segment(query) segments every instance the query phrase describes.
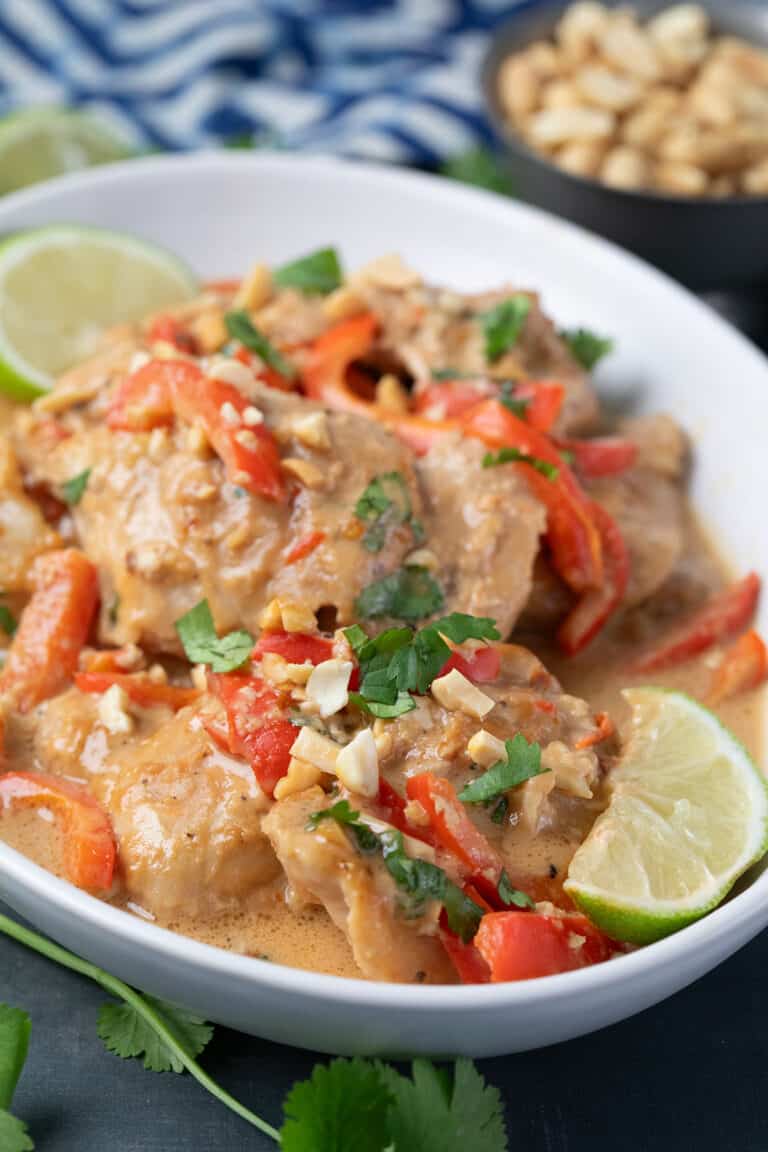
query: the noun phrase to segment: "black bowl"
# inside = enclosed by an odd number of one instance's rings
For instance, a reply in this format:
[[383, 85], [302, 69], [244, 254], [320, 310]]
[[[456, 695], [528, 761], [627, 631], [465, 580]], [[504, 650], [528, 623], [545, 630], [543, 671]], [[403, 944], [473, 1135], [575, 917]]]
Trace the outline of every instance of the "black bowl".
[[[483, 66], [483, 86], [491, 118], [514, 183], [514, 191], [521, 198], [568, 219], [635, 252], [696, 291], [740, 291], [768, 287], [768, 197], [704, 199], [616, 189], [569, 174], [529, 148], [506, 121], [499, 103], [497, 77], [503, 59], [538, 39], [548, 39], [568, 3], [558, 1], [523, 5], [494, 37]], [[716, 32], [736, 35], [768, 48], [768, 0], [697, 0], [710, 14]], [[632, 5], [642, 20], [669, 6], [673, 0], [632, 0]], [[609, 8], [617, 6], [622, 0], [603, 0]]]

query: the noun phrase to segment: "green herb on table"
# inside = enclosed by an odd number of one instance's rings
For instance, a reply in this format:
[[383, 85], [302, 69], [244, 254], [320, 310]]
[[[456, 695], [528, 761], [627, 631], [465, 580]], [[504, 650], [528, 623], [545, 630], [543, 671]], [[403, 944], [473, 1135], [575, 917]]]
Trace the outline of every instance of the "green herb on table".
[[225, 322], [227, 331], [232, 338], [240, 342], [244, 347], [258, 355], [265, 363], [287, 379], [294, 379], [297, 374], [297, 370], [271, 343], [254, 325], [246, 311], [232, 311], [225, 314]]
[[557, 466], [513, 447], [504, 447], [495, 453], [489, 452], [484, 455], [482, 462], [482, 468], [496, 467], [507, 463], [516, 462], [528, 464], [548, 479], [553, 480], [559, 475]]
[[383, 718], [391, 718], [409, 711], [417, 706], [410, 693], [424, 694], [450, 658], [452, 652], [445, 638], [458, 645], [469, 639], [491, 641], [501, 639], [493, 619], [461, 613], [452, 613], [417, 631], [407, 627], [388, 629], [371, 639], [358, 624], [344, 630], [345, 635], [354, 651], [360, 666], [360, 692], [349, 693], [351, 702], [372, 715]]
[[18, 625], [16, 620], [9, 608], [0, 602], [0, 631], [4, 632], [7, 637], [11, 638], [16, 632]]
[[293, 287], [308, 295], [322, 295], [330, 293], [342, 285], [342, 272], [337, 252], [334, 248], [328, 247], [314, 252], [300, 259], [283, 265], [273, 272], [273, 282], [280, 287]]
[[451, 931], [467, 943], [475, 935], [484, 911], [468, 897], [451, 881], [443, 870], [429, 861], [411, 857], [405, 851], [403, 834], [396, 828], [377, 834], [360, 818], [360, 813], [351, 809], [348, 801], [342, 800], [330, 807], [312, 814], [307, 823], [308, 830], [315, 830], [323, 821], [331, 819], [349, 831], [361, 852], [368, 854], [379, 852], [401, 895], [406, 913], [410, 917], [421, 916], [428, 901], [435, 900], [443, 904]]
[[541, 767], [541, 751], [539, 743], [529, 743], [521, 733], [517, 733], [513, 739], [505, 740], [506, 759], [498, 761], [480, 776], [468, 783], [459, 794], [459, 799], [466, 803], [484, 803], [516, 787], [522, 783], [549, 770]]
[[368, 525], [362, 539], [363, 546], [369, 551], [377, 553], [383, 548], [390, 528], [402, 524], [410, 524], [416, 544], [423, 542], [423, 529], [420, 522], [413, 517], [412, 505], [406, 481], [400, 472], [394, 471], [376, 475], [366, 487], [355, 504], [355, 516]]
[[[414, 1149], [431, 1152], [509, 1152], [499, 1090], [486, 1084], [471, 1062], [461, 1058], [454, 1063], [453, 1076], [423, 1059], [413, 1061], [411, 1078], [378, 1061], [337, 1059], [314, 1067], [311, 1079], [295, 1084], [284, 1099], [282, 1127], [278, 1130], [227, 1093], [196, 1061], [210, 1038], [211, 1027], [185, 1011], [139, 993], [115, 977], [7, 917], [0, 915], [0, 931], [41, 955], [94, 981], [123, 1004], [104, 1006], [99, 1021], [99, 1033], [111, 1049], [125, 1057], [142, 1057], [147, 1069], [186, 1070], [214, 1097], [281, 1147], [283, 1152], [314, 1152], [332, 1148], [339, 1152], [386, 1152]], [[27, 1014], [0, 1006], [0, 1109], [8, 1107], [26, 1055], [29, 1031]], [[0, 1111], [0, 1147], [3, 1152], [30, 1152], [34, 1147], [23, 1125], [7, 1111]]]
[[415, 621], [431, 615], [442, 607], [444, 600], [443, 591], [426, 568], [416, 566], [405, 566], [400, 569], [366, 586], [357, 598], [355, 607], [357, 615], [363, 618], [389, 617], [410, 621]]
[[573, 356], [586, 371], [591, 371], [602, 358], [613, 350], [614, 345], [611, 339], [601, 337], [587, 329], [580, 328], [571, 330], [561, 330], [560, 335]]
[[10, 1113], [15, 1090], [27, 1057], [31, 1027], [29, 1015], [21, 1009], [0, 1003], [0, 1149], [4, 1152], [27, 1152], [35, 1147], [27, 1132], [26, 1124]]
[[477, 147], [454, 156], [444, 163], [440, 170], [442, 175], [473, 186], [479, 187], [508, 196], [514, 196], [513, 185], [495, 153], [487, 148]]
[[216, 633], [208, 601], [203, 600], [175, 622], [175, 627], [183, 646], [187, 658], [194, 664], [208, 664], [214, 673], [225, 673], [233, 671], [242, 666], [250, 657], [254, 643], [253, 637], [246, 630], [236, 630], [220, 638]]
[[68, 480], [61, 485], [61, 491], [63, 500], [70, 506], [76, 506], [81, 500], [87, 487], [92, 470], [88, 468]]
[[478, 316], [484, 333], [486, 358], [491, 363], [497, 360], [517, 343], [531, 308], [530, 298], [522, 294], [516, 294], [502, 301], [494, 307]]

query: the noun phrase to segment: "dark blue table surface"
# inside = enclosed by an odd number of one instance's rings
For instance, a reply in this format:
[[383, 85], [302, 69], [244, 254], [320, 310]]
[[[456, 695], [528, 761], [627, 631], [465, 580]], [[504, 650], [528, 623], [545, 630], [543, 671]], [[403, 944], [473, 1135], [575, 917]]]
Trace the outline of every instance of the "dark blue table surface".
[[[679, 1152], [768, 1152], [768, 979], [768, 931], [761, 936], [711, 974], [659, 1006], [611, 1028], [556, 1047], [480, 1062], [484, 1075], [499, 1088], [506, 1103], [512, 1152]], [[0, 936], [0, 1000], [26, 1008], [34, 1021], [30, 1054], [14, 1103], [14, 1111], [28, 1122], [39, 1152], [228, 1152], [234, 1149], [268, 1152], [276, 1146], [216, 1102], [188, 1076], [147, 1073], [137, 1061], [124, 1061], [105, 1052], [95, 1030], [98, 1010], [105, 997], [100, 989]], [[282, 1099], [293, 1082], [308, 1076], [318, 1055], [273, 1044], [219, 1028], [203, 1059], [206, 1069], [235, 1096], [273, 1124], [279, 1124]], [[768, 351], [768, 330], [764, 300], [720, 300], [718, 305]]]

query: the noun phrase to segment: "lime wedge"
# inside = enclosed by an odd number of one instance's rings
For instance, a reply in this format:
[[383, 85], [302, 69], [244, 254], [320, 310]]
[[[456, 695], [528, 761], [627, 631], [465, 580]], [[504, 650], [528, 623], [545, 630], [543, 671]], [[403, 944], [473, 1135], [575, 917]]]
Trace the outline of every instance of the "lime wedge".
[[614, 939], [640, 944], [656, 941], [701, 917], [721, 901], [739, 876], [763, 855], [768, 847], [768, 790], [765, 779], [742, 746], [711, 712], [682, 693], [644, 686], [624, 693], [632, 709], [632, 730], [624, 758], [611, 775], [612, 800], [572, 859], [565, 889], [591, 920]]
[[131, 149], [95, 120], [84, 114], [63, 109], [39, 108], [13, 114], [0, 121], [0, 195], [43, 180], [81, 169], [126, 158], [132, 154]]
[[74, 226], [57, 226], [18, 234], [0, 246], [0, 389], [19, 399], [29, 399], [49, 389], [59, 374], [94, 353], [104, 330], [113, 325], [133, 322], [154, 311], [182, 303], [198, 290], [193, 273], [168, 251], [128, 235]]

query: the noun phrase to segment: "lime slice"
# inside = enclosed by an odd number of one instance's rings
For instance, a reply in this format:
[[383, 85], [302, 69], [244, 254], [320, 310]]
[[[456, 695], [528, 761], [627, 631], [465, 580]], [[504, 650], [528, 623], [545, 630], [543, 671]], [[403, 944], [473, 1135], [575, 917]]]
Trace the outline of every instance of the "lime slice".
[[42, 108], [15, 113], [0, 121], [0, 195], [52, 177], [96, 165], [123, 159], [133, 154], [129, 147], [88, 115], [60, 109]]
[[57, 226], [19, 234], [0, 245], [0, 389], [19, 399], [29, 399], [49, 389], [59, 373], [88, 357], [97, 349], [104, 329], [114, 325], [133, 322], [152, 312], [181, 303], [194, 295], [198, 288], [192, 272], [168, 251], [124, 234], [72, 226]]
[[572, 859], [565, 889], [589, 918], [614, 939], [640, 944], [655, 941], [700, 918], [722, 900], [737, 878], [763, 855], [768, 847], [768, 790], [765, 779], [742, 746], [711, 712], [682, 693], [644, 686], [624, 693], [632, 709], [632, 730], [624, 758], [611, 775], [612, 800]]

